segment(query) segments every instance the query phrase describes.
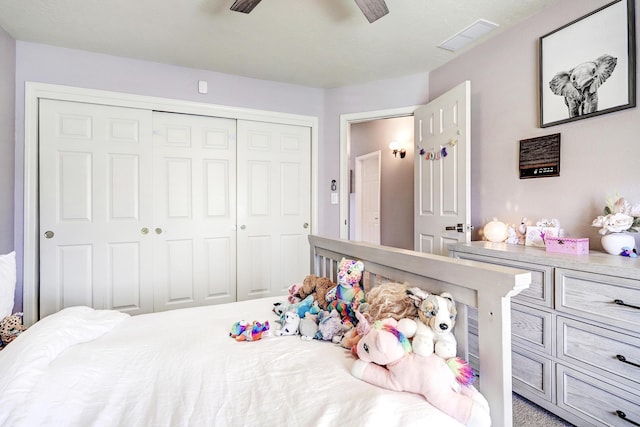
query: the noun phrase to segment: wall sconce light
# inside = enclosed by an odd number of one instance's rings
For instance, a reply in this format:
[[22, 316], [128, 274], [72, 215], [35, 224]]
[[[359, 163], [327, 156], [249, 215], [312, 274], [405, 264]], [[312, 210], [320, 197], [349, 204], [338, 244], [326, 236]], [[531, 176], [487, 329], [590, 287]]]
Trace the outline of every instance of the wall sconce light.
[[389, 144], [389, 148], [391, 149], [394, 156], [395, 158], [399, 154], [400, 154], [400, 158], [405, 158], [406, 154], [406, 149], [404, 148], [404, 144], [401, 143], [396, 141], [394, 141]]

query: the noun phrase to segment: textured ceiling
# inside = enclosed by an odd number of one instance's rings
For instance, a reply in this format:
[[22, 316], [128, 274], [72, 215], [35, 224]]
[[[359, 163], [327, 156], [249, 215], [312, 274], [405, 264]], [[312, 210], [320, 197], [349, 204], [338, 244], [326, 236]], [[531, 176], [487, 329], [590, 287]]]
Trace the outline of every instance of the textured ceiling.
[[390, 13], [372, 24], [368, 23], [353, 0], [263, 0], [249, 15], [230, 11], [231, 0], [0, 0], [0, 24], [14, 39], [147, 60], [256, 78], [323, 88], [330, 88], [431, 71], [470, 47], [455, 53], [436, 47], [440, 43], [480, 18], [496, 23], [499, 27], [480, 41], [497, 34], [558, 0], [386, 0]]

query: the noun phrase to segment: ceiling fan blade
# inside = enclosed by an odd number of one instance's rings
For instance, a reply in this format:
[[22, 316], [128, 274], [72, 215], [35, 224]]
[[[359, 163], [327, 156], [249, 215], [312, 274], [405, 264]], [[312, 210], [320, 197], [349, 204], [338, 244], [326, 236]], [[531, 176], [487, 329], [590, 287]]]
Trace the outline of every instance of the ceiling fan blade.
[[261, 0], [236, 0], [231, 7], [230, 10], [244, 13], [248, 14], [259, 4]]
[[389, 13], [388, 8], [384, 0], [355, 0], [356, 3], [369, 22], [372, 23], [382, 17]]

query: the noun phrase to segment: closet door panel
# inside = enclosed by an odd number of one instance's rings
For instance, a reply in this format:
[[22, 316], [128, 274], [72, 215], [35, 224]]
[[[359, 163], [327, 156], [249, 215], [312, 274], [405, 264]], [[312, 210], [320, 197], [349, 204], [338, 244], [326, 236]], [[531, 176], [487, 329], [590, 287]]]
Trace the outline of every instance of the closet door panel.
[[309, 272], [309, 251], [308, 236], [310, 228], [310, 207], [311, 133], [308, 127], [238, 120], [238, 252], [243, 261], [242, 268], [238, 268], [238, 300], [284, 294], [289, 285], [301, 281]]
[[116, 309], [133, 314], [153, 311], [151, 273], [152, 238], [142, 233], [142, 229], [150, 226], [152, 212], [151, 192], [142, 190], [151, 186], [151, 111], [63, 101], [41, 100], [39, 106], [39, 151], [40, 289], [40, 318], [69, 306], [81, 304], [103, 309]]
[[154, 240], [154, 261], [155, 311], [234, 301], [236, 300], [235, 285], [236, 241], [235, 237], [236, 197], [235, 187], [236, 159], [235, 150], [236, 120], [179, 114], [153, 112], [154, 214], [153, 236]]

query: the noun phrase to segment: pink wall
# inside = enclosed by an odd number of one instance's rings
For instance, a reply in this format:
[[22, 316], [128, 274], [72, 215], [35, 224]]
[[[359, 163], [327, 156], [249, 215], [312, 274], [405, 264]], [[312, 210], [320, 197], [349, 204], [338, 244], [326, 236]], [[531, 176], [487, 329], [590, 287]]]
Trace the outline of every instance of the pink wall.
[[[432, 99], [466, 78], [472, 82], [472, 223], [482, 225], [496, 217], [505, 222], [519, 223], [522, 216], [534, 221], [544, 218], [557, 218], [568, 235], [591, 238], [591, 249], [600, 247], [598, 229], [590, 226], [593, 218], [600, 213], [608, 196], [614, 196], [616, 192], [635, 202], [640, 204], [640, 186], [638, 182], [640, 136], [640, 114], [637, 107], [596, 117], [545, 128], [538, 128], [538, 41], [540, 37], [578, 18], [609, 3], [609, 0], [562, 0], [518, 26], [473, 49], [430, 74], [430, 94]], [[555, 133], [561, 133], [561, 171], [559, 177], [520, 180], [518, 173], [518, 152], [520, 140]]]

